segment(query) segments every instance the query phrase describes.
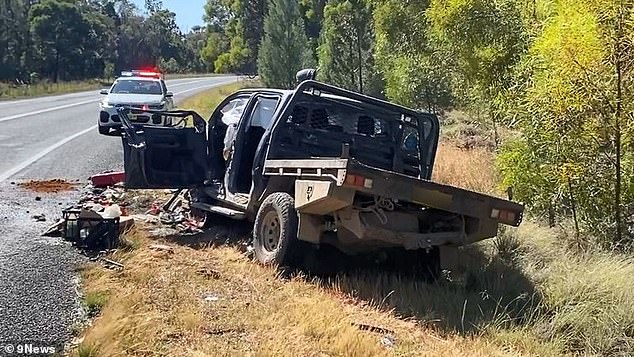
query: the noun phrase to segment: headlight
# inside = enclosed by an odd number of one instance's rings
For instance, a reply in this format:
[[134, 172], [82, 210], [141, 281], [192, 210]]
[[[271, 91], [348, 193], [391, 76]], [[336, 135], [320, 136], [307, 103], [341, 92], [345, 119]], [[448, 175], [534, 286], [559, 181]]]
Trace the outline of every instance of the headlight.
[[100, 106], [103, 108], [112, 108], [115, 106], [113, 105], [106, 100], [105, 100], [101, 102], [100, 101]]

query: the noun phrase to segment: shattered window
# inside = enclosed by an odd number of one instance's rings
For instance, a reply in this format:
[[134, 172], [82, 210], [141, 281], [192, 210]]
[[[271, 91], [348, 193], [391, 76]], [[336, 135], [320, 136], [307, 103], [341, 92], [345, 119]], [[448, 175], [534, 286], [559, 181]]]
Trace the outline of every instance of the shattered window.
[[273, 115], [279, 100], [272, 98], [259, 98], [256, 103], [254, 107], [253, 112], [251, 116], [251, 121], [250, 126], [261, 127], [266, 129], [270, 126], [273, 118]]
[[227, 125], [237, 125], [249, 99], [248, 97], [235, 98], [237, 99], [232, 100], [223, 107], [220, 111], [222, 114], [222, 122]]

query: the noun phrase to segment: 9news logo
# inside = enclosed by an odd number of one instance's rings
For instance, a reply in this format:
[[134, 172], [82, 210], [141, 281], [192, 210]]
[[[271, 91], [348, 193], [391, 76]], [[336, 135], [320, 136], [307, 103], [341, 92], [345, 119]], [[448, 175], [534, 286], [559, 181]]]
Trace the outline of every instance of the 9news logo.
[[54, 354], [57, 350], [54, 346], [34, 343], [0, 343], [0, 356], [25, 355], [35, 355], [39, 356], [44, 355], [50, 355]]

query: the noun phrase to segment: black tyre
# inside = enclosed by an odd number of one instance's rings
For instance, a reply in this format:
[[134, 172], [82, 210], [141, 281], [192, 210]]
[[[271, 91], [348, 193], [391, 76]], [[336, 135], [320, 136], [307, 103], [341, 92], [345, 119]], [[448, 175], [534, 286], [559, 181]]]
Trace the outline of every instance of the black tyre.
[[109, 137], [110, 129], [109, 127], [99, 126], [98, 127], [99, 134], [104, 135], [108, 135]]
[[259, 262], [266, 264], [288, 265], [292, 266], [297, 264], [299, 256], [298, 249], [299, 243], [297, 238], [298, 220], [298, 216], [294, 206], [294, 199], [288, 193], [273, 193], [266, 198], [258, 210], [255, 221], [253, 235], [253, 245], [256, 257]]

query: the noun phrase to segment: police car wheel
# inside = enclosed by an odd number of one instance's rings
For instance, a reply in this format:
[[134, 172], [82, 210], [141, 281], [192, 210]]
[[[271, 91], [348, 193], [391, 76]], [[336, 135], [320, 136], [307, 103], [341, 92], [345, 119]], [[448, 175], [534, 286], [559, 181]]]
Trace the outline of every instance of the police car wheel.
[[110, 131], [110, 129], [109, 127], [99, 126], [98, 128], [99, 134], [104, 135], [109, 135]]

